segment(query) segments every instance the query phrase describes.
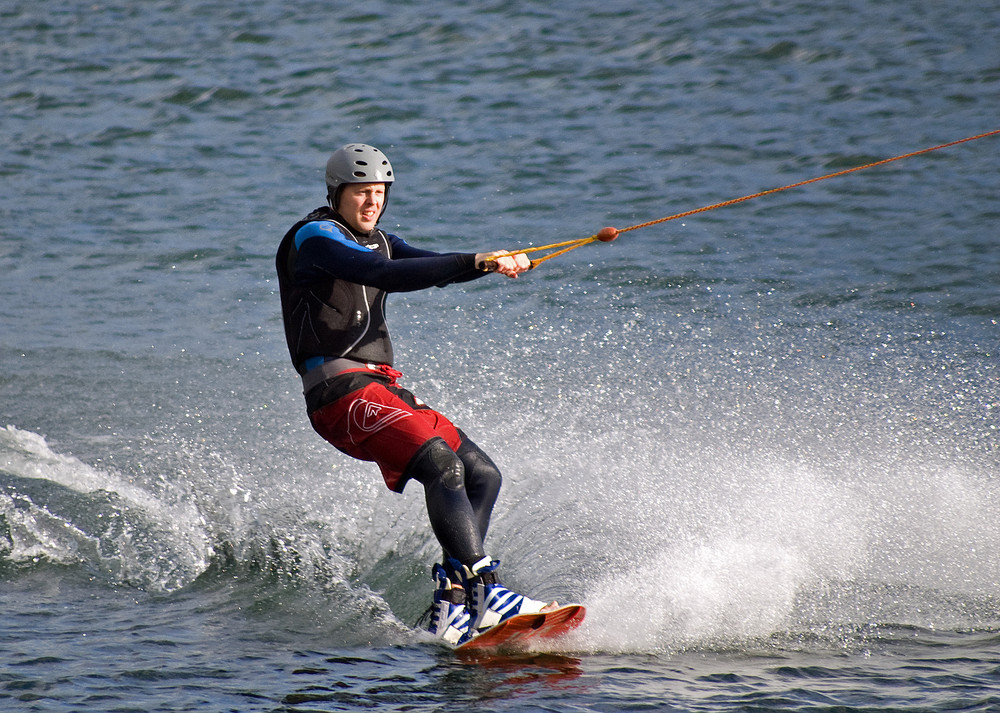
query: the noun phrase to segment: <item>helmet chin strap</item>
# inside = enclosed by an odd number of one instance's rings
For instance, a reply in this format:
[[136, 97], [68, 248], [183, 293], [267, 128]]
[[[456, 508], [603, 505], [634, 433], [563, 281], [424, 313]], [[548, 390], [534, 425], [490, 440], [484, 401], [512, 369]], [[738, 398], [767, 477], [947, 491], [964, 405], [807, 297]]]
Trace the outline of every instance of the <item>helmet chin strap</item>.
[[330, 208], [339, 215], [338, 205], [341, 194], [346, 184], [341, 184], [336, 189], [335, 193], [332, 196], [328, 191], [327, 201]]

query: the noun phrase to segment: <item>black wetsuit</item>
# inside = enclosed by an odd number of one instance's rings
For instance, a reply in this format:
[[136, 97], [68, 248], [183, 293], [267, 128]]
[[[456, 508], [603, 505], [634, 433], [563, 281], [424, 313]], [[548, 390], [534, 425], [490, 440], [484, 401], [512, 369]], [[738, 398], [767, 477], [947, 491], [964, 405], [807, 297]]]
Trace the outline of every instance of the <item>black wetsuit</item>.
[[321, 207], [293, 226], [282, 240], [276, 260], [287, 342], [293, 363], [300, 374], [319, 363], [317, 359], [345, 357], [359, 361], [393, 365], [393, 354], [385, 319], [385, 299], [388, 292], [411, 291], [475, 279], [485, 274], [474, 267], [475, 254], [465, 253], [437, 253], [413, 247], [398, 237], [376, 229], [367, 235], [356, 235], [332, 209]]
[[[487, 274], [476, 269], [474, 253], [437, 253], [412, 247], [398, 237], [376, 229], [365, 235], [356, 234], [337, 213], [322, 206], [294, 225], [281, 240], [276, 259], [286, 338], [292, 363], [303, 376], [330, 360], [343, 358], [392, 366], [393, 353], [385, 318], [385, 301], [388, 292], [410, 291], [472, 280]], [[501, 482], [500, 472], [490, 458], [461, 432], [461, 445], [454, 450], [441, 439], [432, 439], [412, 458], [403, 480], [414, 478], [424, 486], [431, 525], [446, 554], [469, 566], [484, 557], [483, 541]], [[335, 377], [306, 392], [307, 410], [311, 413], [354, 390], [358, 378], [379, 379], [377, 375], [367, 376], [354, 374], [349, 377]]]

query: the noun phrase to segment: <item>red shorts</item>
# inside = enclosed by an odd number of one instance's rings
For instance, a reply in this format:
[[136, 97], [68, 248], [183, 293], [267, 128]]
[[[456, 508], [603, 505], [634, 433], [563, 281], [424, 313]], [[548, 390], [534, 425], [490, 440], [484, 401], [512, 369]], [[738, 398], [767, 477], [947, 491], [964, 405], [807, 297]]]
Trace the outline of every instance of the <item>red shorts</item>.
[[386, 484], [392, 491], [401, 492], [406, 482], [404, 475], [412, 459], [431, 438], [440, 437], [453, 449], [457, 451], [462, 439], [455, 426], [444, 416], [417, 399], [413, 394], [394, 383], [373, 380], [365, 386], [322, 407], [310, 414], [311, 423], [316, 431], [339, 450], [357, 459], [375, 462], [379, 467]]

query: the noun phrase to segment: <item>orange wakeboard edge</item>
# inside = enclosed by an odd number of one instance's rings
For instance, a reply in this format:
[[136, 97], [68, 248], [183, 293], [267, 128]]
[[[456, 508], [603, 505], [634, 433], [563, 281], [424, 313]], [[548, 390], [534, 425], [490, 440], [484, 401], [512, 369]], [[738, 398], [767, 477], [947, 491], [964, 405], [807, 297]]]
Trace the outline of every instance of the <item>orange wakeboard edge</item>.
[[581, 604], [570, 604], [545, 612], [516, 615], [490, 628], [456, 647], [456, 652], [486, 652], [492, 650], [522, 650], [541, 640], [554, 638], [564, 635], [579, 626], [585, 618], [586, 610]]

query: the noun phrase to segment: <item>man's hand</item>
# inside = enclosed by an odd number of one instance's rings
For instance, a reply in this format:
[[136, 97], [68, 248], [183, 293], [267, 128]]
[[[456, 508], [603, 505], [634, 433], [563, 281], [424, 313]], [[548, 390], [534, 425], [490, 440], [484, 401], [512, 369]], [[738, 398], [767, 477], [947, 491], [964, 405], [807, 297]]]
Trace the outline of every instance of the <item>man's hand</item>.
[[475, 256], [476, 267], [487, 272], [497, 272], [515, 279], [519, 274], [531, 269], [531, 261], [523, 254], [508, 255], [507, 251], [501, 250], [488, 253], [480, 253]]

